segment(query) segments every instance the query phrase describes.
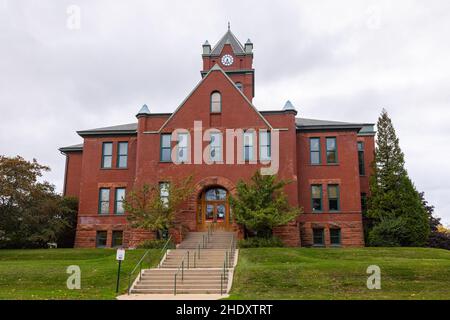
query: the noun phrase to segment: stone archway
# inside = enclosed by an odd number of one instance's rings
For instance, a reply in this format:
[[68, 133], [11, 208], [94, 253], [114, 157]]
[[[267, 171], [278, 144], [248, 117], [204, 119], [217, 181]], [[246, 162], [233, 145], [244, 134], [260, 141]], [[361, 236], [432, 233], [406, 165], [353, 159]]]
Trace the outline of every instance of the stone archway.
[[213, 177], [208, 177], [201, 180], [195, 185], [194, 194], [194, 196], [195, 200], [196, 200], [203, 190], [211, 186], [220, 186], [224, 188], [229, 192], [234, 195], [236, 191], [236, 187], [235, 185], [232, 181], [227, 178], [219, 176], [211, 176]]
[[[235, 184], [226, 178], [218, 176], [213, 177], [208, 177], [201, 180], [196, 184], [193, 195], [195, 203], [196, 213], [196, 223], [198, 232], [206, 229], [211, 225], [228, 230], [233, 228], [233, 221], [231, 217], [231, 210], [229, 204], [229, 195], [235, 194]], [[221, 191], [217, 193], [218, 197], [216, 199], [210, 197], [212, 191]]]

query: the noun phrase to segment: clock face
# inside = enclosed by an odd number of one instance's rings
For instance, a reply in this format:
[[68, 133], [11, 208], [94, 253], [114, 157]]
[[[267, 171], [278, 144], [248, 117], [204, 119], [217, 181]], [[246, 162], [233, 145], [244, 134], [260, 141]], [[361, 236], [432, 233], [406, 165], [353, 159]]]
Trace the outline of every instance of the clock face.
[[223, 65], [228, 66], [232, 65], [233, 64], [233, 60], [234, 60], [232, 56], [228, 54], [227, 54], [223, 56], [222, 57], [221, 61]]

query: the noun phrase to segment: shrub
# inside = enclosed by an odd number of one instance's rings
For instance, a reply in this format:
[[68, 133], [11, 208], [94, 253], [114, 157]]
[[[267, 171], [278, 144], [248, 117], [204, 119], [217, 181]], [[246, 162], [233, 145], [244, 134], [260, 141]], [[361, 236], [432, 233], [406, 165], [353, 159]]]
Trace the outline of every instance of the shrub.
[[387, 219], [380, 222], [376, 225], [373, 228], [369, 233], [368, 239], [371, 246], [384, 247], [391, 247], [402, 246], [404, 241], [401, 240], [406, 239], [408, 235], [406, 231], [405, 223], [404, 219], [398, 218], [393, 218], [391, 219]]
[[[163, 185], [158, 183], [150, 184], [146, 184], [137, 187], [129, 192], [123, 203], [124, 208], [127, 213], [127, 219], [131, 224], [132, 227], [151, 231], [155, 231], [158, 239], [164, 238], [164, 233], [174, 225], [175, 215], [183, 203], [191, 195], [193, 188], [193, 177], [189, 176], [180, 181], [171, 181]], [[162, 191], [168, 194], [167, 198], [160, 197]]]
[[[146, 240], [137, 246], [138, 249], [162, 249], [164, 246], [167, 240], [165, 239], [159, 239], [155, 240]], [[167, 248], [170, 249], [176, 248], [175, 247], [175, 243], [174, 245], [173, 241], [170, 241]]]
[[277, 237], [264, 238], [258, 237], [252, 237], [242, 240], [240, 240], [238, 244], [240, 248], [249, 248], [268, 247], [283, 247], [284, 245], [282, 241]]
[[236, 188], [237, 192], [236, 196], [230, 196], [230, 202], [236, 222], [244, 226], [246, 235], [249, 231], [256, 232], [258, 236], [267, 237], [272, 236], [272, 231], [274, 227], [285, 225], [294, 220], [303, 211], [299, 208], [290, 206], [288, 200], [287, 196], [284, 191], [284, 187], [292, 181], [278, 180], [277, 176], [273, 175], [262, 175], [258, 169], [252, 177], [250, 182], [239, 181]]
[[449, 233], [439, 232], [432, 232], [429, 238], [428, 246], [433, 248], [437, 248], [450, 250], [450, 235]]

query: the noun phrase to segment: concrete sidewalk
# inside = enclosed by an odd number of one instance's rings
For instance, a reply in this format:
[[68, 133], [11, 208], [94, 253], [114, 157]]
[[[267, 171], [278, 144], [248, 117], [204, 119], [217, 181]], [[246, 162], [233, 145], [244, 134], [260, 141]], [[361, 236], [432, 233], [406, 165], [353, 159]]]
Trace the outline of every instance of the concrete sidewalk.
[[128, 295], [124, 294], [126, 295], [121, 295], [116, 297], [117, 300], [217, 300], [229, 297], [229, 295], [211, 294], [179, 294], [175, 295], [171, 294], [132, 294]]

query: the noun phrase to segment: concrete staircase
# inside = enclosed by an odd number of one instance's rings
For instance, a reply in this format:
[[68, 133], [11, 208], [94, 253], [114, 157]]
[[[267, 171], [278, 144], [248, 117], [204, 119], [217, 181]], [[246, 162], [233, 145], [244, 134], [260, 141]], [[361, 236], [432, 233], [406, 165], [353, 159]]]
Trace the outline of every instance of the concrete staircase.
[[[206, 249], [228, 249], [231, 243], [232, 237], [235, 234], [232, 232], [218, 231], [214, 231], [210, 237], [210, 241], [206, 245]], [[202, 241], [204, 236], [207, 235], [207, 232], [190, 232], [187, 236], [185, 240], [176, 248], [179, 249], [194, 249], [198, 248], [199, 243], [201, 246], [203, 241]]]
[[[157, 268], [148, 269], [144, 269], [135, 281], [131, 288], [130, 293], [135, 294], [220, 294], [227, 293], [231, 285], [233, 272], [237, 255], [235, 248], [235, 240], [236, 236], [233, 232], [215, 231], [209, 234], [206, 232], [193, 232], [189, 233], [185, 240], [173, 250], [168, 250]], [[227, 259], [228, 263], [224, 269], [224, 263]], [[175, 277], [176, 279], [176, 289], [175, 286]]]

